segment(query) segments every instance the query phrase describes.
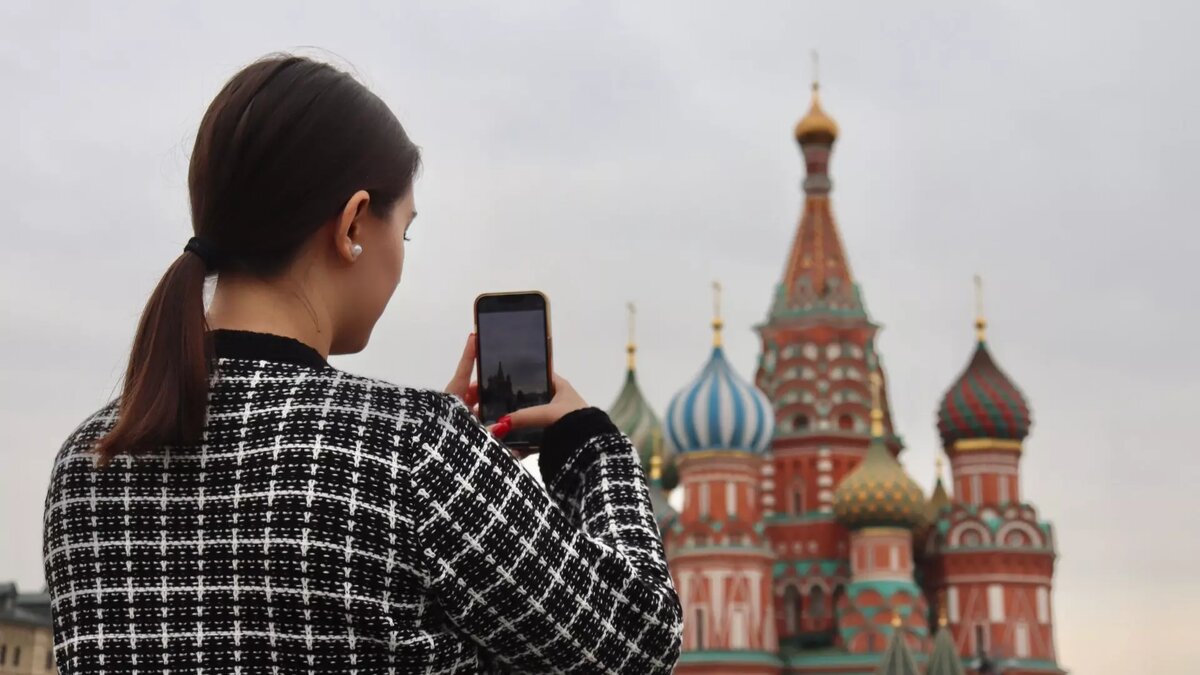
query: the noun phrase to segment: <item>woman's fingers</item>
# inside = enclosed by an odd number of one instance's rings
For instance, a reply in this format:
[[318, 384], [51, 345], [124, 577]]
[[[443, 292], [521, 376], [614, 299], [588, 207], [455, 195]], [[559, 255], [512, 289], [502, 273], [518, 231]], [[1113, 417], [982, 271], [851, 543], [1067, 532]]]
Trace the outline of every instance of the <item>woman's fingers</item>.
[[[474, 368], [476, 356], [476, 343], [475, 334], [471, 333], [468, 337], [455, 373], [446, 387], [445, 391], [460, 398], [469, 405], [474, 405], [466, 399], [472, 387], [471, 378]], [[475, 395], [477, 403], [477, 387]]]

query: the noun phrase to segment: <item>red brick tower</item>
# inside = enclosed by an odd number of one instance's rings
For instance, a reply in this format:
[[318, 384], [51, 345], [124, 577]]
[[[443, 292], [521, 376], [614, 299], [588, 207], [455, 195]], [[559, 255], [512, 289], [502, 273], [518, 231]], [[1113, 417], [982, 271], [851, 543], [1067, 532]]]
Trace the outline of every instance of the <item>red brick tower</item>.
[[[841, 242], [830, 202], [829, 160], [839, 127], [821, 107], [818, 83], [813, 84], [811, 109], [794, 130], [806, 165], [805, 196], [797, 232], [765, 323], [757, 327], [762, 343], [756, 382], [772, 401], [776, 430], [769, 457], [763, 468], [763, 505], [768, 535], [779, 559], [774, 568], [777, 627], [783, 651], [832, 644], [837, 634], [835, 606], [849, 577], [847, 532], [834, 518], [832, 507], [836, 485], [861, 461], [870, 440], [871, 396], [867, 374], [882, 367], [873, 343], [879, 327], [870, 320]], [[892, 431], [885, 390], [883, 403], [885, 420], [884, 443], [894, 455], [901, 444]]]
[[772, 433], [770, 403], [758, 389], [738, 375], [727, 360], [722, 344], [718, 285], [713, 350], [697, 377], [672, 398], [665, 417], [666, 437], [679, 463], [680, 488], [685, 495], [683, 508], [664, 534], [668, 561], [685, 616], [682, 650], [676, 673], [776, 675], [781, 672], [772, 598], [772, 571], [775, 560], [762, 520], [759, 480]]
[[927, 580], [931, 594], [943, 604], [955, 646], [969, 668], [979, 668], [985, 660], [997, 665], [1008, 675], [1063, 673], [1056, 663], [1051, 606], [1051, 592], [1056, 551], [1051, 524], [1040, 520], [1033, 505], [1021, 499], [1019, 465], [1031, 423], [1029, 408], [1022, 394], [991, 357], [985, 337], [986, 324], [981, 307], [976, 322], [978, 340], [971, 362], [943, 398], [938, 415], [938, 428], [951, 464], [953, 491], [951, 504], [941, 508], [925, 548], [928, 557]]

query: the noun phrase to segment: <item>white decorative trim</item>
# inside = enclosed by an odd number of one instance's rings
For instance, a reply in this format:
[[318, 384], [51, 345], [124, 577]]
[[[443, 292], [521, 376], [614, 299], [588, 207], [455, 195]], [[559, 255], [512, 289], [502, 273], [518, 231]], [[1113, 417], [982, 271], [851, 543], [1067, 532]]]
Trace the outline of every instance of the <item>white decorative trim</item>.
[[987, 604], [989, 620], [994, 623], [1001, 623], [1005, 621], [1006, 613], [1005, 603], [1006, 595], [1004, 591], [1004, 587], [998, 584], [992, 584], [987, 587]]
[[955, 473], [960, 476], [986, 475], [990, 475], [994, 474], [998, 475], [1015, 476], [1019, 473], [1018, 467], [1014, 465], [989, 465], [975, 465], [960, 467], [956, 469]]
[[1051, 577], [1044, 575], [996, 574], [967, 574], [947, 576], [946, 581], [958, 584], [996, 583], [1007, 584], [1026, 584], [1051, 585]]
[[1038, 528], [1025, 521], [1011, 521], [1001, 526], [996, 535], [995, 541], [997, 545], [1003, 546], [1007, 546], [1006, 539], [1008, 533], [1014, 530], [1020, 531], [1026, 534], [1030, 538], [1030, 547], [1041, 548], [1045, 546], [1045, 537]]
[[969, 531], [974, 531], [980, 533], [980, 539], [979, 546], [992, 545], [992, 539], [991, 534], [985, 526], [975, 521], [965, 521], [954, 525], [950, 532], [949, 541], [949, 546], [958, 548], [961, 544], [962, 535]]

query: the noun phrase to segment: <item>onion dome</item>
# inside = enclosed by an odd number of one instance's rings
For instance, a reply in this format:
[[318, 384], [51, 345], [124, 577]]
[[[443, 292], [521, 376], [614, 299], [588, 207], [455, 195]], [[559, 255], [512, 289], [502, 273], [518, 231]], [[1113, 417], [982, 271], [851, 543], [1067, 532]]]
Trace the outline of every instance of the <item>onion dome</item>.
[[795, 128], [795, 136], [798, 142], [803, 142], [810, 140], [822, 140], [831, 141], [837, 138], [838, 132], [838, 127], [836, 123], [823, 109], [820, 104], [819, 89], [819, 83], [814, 82], [812, 88], [812, 101], [809, 111], [797, 124]]
[[985, 338], [986, 325], [981, 306], [976, 321], [977, 343], [975, 352], [967, 367], [943, 397], [938, 414], [938, 428], [945, 447], [952, 448], [960, 441], [975, 439], [1006, 440], [1019, 443], [1028, 435], [1031, 424], [1030, 409], [1024, 397], [1016, 386], [995, 362], [989, 352]]
[[[624, 384], [608, 413], [614, 424], [626, 435], [637, 450], [644, 471], [649, 475], [656, 434], [661, 435], [661, 422], [641, 391], [636, 375], [636, 344], [634, 336], [635, 307], [631, 302], [628, 306], [629, 316], [629, 340], [626, 348], [627, 354], [627, 370]], [[661, 487], [669, 492], [676, 486], [678, 479], [676, 468], [672, 457], [660, 458], [660, 464], [665, 458], [666, 468]]]
[[727, 360], [721, 342], [722, 324], [719, 307], [720, 284], [714, 284], [717, 293], [716, 316], [713, 322], [714, 344], [709, 360], [696, 378], [673, 397], [666, 412], [666, 428], [669, 445], [677, 452], [719, 451], [764, 452], [772, 439], [774, 416], [770, 402], [761, 391], [738, 375]]
[[876, 372], [871, 375], [874, 402], [872, 412], [872, 439], [862, 462], [842, 480], [835, 492], [833, 506], [837, 520], [850, 529], [874, 526], [915, 528], [924, 522], [927, 507], [923, 491], [907, 474], [885, 445], [883, 437], [883, 417], [881, 401], [881, 376]]
[[654, 430], [658, 428], [660, 423], [655, 413], [644, 397], [637, 382], [635, 371], [628, 370], [624, 384], [617, 398], [609, 409], [609, 415], [615, 425], [629, 437], [642, 458], [644, 467], [648, 467], [651, 454], [651, 437]]

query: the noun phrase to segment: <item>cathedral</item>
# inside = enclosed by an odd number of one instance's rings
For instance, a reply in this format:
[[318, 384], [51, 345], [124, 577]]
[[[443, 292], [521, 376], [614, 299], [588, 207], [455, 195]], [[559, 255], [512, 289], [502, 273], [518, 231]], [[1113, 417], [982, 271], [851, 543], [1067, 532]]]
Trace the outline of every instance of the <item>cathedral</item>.
[[[722, 347], [719, 285], [713, 323], [713, 348], [697, 376], [673, 396], [661, 420], [638, 388], [632, 321], [625, 383], [610, 413], [641, 453], [673, 579], [684, 609], [685, 627], [678, 673], [827, 674], [831, 673], [1062, 675], [1055, 653], [1051, 595], [1055, 554], [1054, 531], [1020, 491], [1020, 463], [1032, 420], [1027, 400], [993, 358], [981, 309], [975, 320], [976, 341], [966, 367], [937, 407], [937, 426], [950, 467], [950, 484], [942, 483], [940, 458], [934, 491], [928, 498], [896, 459], [904, 447], [891, 422], [883, 357], [875, 347], [877, 331], [855, 280], [832, 212], [829, 161], [840, 130], [821, 105], [816, 82], [810, 109], [794, 129], [805, 165], [804, 200], [795, 237], [764, 322], [755, 328], [762, 344], [753, 383], [734, 370]], [[682, 510], [676, 511], [667, 501], [672, 491], [683, 491]]]

